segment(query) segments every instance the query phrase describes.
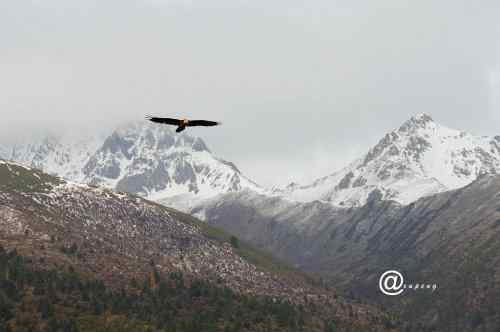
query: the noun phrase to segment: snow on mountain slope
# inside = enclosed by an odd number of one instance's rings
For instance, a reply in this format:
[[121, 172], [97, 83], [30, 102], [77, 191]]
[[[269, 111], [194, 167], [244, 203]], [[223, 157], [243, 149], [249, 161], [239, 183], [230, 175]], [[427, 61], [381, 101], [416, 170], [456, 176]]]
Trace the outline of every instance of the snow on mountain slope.
[[27, 140], [11, 146], [4, 146], [4, 158], [10, 160], [55, 174], [68, 179], [80, 182], [83, 181], [83, 174], [80, 167], [89, 159], [93, 152], [97, 150], [99, 144], [102, 137], [89, 136], [81, 135], [83, 136], [66, 135], [63, 137], [58, 137], [49, 135], [39, 140], [37, 139]]
[[0, 159], [6, 159], [8, 154], [8, 149], [5, 147], [0, 145]]
[[170, 128], [146, 123], [135, 123], [121, 127], [108, 135], [89, 137], [60, 137], [48, 136], [41, 140], [0, 148], [0, 158], [11, 160], [55, 174], [72, 181], [99, 185], [140, 195], [186, 211], [208, 199], [224, 194], [246, 190], [269, 196], [278, 196], [292, 201], [305, 202], [319, 200], [346, 207], [364, 205], [371, 194], [383, 199], [392, 199], [405, 205], [425, 196], [466, 186], [482, 174], [500, 173], [500, 137], [481, 137], [448, 128], [434, 122], [430, 116], [422, 114], [410, 119], [399, 128], [388, 134], [364, 156], [340, 171], [304, 186], [292, 183], [287, 188], [270, 192], [260, 187], [244, 176], [233, 164], [217, 158], [210, 151], [202, 140], [185, 134], [175, 134]]
[[257, 185], [246, 178], [240, 172], [233, 164], [214, 157], [202, 139], [189, 136], [185, 134], [176, 134], [167, 127], [147, 124], [133, 124], [119, 129], [106, 139], [97, 152], [91, 157], [83, 168], [85, 176], [85, 182], [102, 185], [120, 190], [139, 194], [154, 200], [159, 200], [181, 196], [187, 201], [209, 198], [222, 193], [238, 191], [245, 188], [257, 191], [262, 191]]
[[425, 114], [420, 114], [407, 121], [399, 128], [388, 134], [362, 158], [358, 159], [344, 169], [329, 176], [317, 180], [309, 185], [302, 186], [294, 184], [274, 193], [290, 200], [306, 202], [316, 200], [327, 201], [339, 206], [360, 206], [365, 204], [370, 194], [380, 195], [381, 199], [391, 199], [406, 205], [422, 197], [468, 185], [480, 175], [500, 173], [500, 136], [493, 137], [481, 137], [445, 127], [433, 121], [431, 117]]
[[[159, 200], [172, 198], [171, 202], [181, 204], [180, 208], [190, 205], [196, 201], [224, 193], [248, 189], [258, 192], [263, 191], [260, 187], [245, 177], [241, 173], [233, 164], [217, 158], [209, 150], [202, 139], [183, 134], [176, 134], [168, 127], [145, 123], [133, 123], [119, 128], [109, 135], [93, 137], [69, 136], [58, 137], [48, 136], [41, 140], [4, 148], [3, 154], [5, 158], [54, 174], [75, 182], [89, 183], [140, 195], [153, 200]], [[175, 199], [182, 196], [183, 200]]]

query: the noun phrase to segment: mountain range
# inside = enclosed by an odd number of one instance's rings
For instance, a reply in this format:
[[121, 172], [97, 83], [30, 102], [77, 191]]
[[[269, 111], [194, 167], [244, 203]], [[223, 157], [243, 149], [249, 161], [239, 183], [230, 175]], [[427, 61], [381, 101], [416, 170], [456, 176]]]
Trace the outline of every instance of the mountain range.
[[183, 134], [177, 134], [165, 126], [146, 123], [125, 124], [108, 134], [94, 136], [85, 134], [61, 135], [52, 135], [35, 140], [28, 139], [8, 146], [4, 145], [0, 155], [3, 159], [10, 160], [57, 175], [74, 182], [92, 184], [139, 195], [152, 200], [167, 200], [174, 206], [186, 209], [195, 202], [224, 193], [248, 189], [258, 193], [264, 190], [241, 174], [235, 165], [213, 155], [202, 139]]
[[500, 136], [493, 137], [477, 136], [437, 124], [428, 114], [419, 114], [406, 121], [403, 125], [387, 134], [365, 154], [343, 169], [304, 185], [293, 183], [284, 188], [264, 189], [242, 174], [234, 164], [217, 157], [212, 153], [202, 139], [185, 134], [177, 135], [168, 127], [142, 123], [133, 123], [121, 126], [107, 135], [89, 136], [47, 136], [39, 140], [28, 140], [0, 148], [0, 157], [40, 169], [78, 183], [89, 183], [135, 194], [187, 211], [204, 201], [222, 194], [247, 191], [299, 202], [323, 201], [339, 207], [358, 207], [364, 205], [371, 194], [379, 195], [382, 199], [396, 201], [404, 205], [413, 202], [422, 197], [463, 187], [469, 184], [482, 174], [500, 174]]
[[336, 206], [363, 206], [371, 193], [376, 192], [384, 199], [397, 201], [402, 204], [408, 204], [422, 197], [466, 186], [482, 174], [495, 174], [500, 172], [500, 136], [492, 137], [477, 136], [461, 131], [451, 129], [437, 123], [427, 114], [419, 114], [406, 121], [401, 127], [387, 134], [363, 156], [345, 168], [328, 176], [319, 179], [308, 185], [291, 184], [286, 188], [277, 192], [286, 199], [304, 202], [318, 200], [328, 202]]
[[[500, 235], [500, 177], [498, 170], [498, 137], [478, 137], [448, 129], [432, 121], [428, 116], [420, 115], [411, 119], [383, 139], [365, 156], [342, 171], [321, 179], [308, 186], [292, 186], [272, 196], [245, 191], [225, 194], [207, 201], [191, 210], [193, 214], [201, 217], [212, 225], [223, 229], [269, 252], [302, 270], [321, 275], [333, 285], [356, 297], [378, 303], [399, 313], [404, 321], [410, 323], [403, 328], [409, 331], [496, 331], [500, 325], [500, 312], [491, 309], [500, 306], [500, 250], [498, 239]], [[384, 296], [378, 289], [378, 278], [388, 270], [396, 270], [404, 274], [405, 280], [436, 283], [440, 288], [436, 293], [406, 292], [404, 296], [392, 298]]]

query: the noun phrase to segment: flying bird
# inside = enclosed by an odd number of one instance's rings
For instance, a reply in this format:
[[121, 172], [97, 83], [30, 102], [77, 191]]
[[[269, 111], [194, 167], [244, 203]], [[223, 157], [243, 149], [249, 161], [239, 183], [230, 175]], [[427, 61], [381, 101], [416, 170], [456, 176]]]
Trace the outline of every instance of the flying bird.
[[177, 126], [176, 132], [179, 133], [186, 129], [186, 127], [197, 126], [215, 126], [220, 124], [220, 122], [211, 121], [203, 120], [194, 120], [182, 119], [166, 118], [147, 116], [147, 119], [152, 122], [164, 124]]

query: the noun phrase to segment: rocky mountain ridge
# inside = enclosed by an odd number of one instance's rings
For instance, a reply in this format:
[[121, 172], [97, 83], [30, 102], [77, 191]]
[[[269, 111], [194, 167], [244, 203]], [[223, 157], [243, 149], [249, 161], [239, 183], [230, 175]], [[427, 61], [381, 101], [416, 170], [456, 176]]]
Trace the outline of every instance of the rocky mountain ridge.
[[154, 200], [167, 199], [180, 207], [223, 193], [248, 189], [258, 192], [263, 192], [261, 188], [241, 174], [235, 165], [214, 156], [201, 138], [175, 133], [168, 127], [144, 123], [132, 123], [118, 128], [108, 135], [89, 136], [81, 135], [56, 137], [48, 136], [38, 141], [30, 141], [10, 146], [3, 146], [0, 157], [33, 167], [78, 183], [88, 183], [135, 194]]
[[336, 206], [352, 207], [365, 205], [370, 194], [378, 194], [383, 199], [396, 201], [402, 204], [408, 204], [426, 196], [463, 187], [469, 184], [482, 174], [500, 174], [500, 136], [490, 137], [477, 136], [461, 131], [448, 128], [437, 123], [427, 114], [420, 114], [410, 119], [397, 129], [387, 134], [365, 155], [340, 171], [319, 179], [308, 185], [292, 184], [282, 190], [274, 191], [277, 195], [287, 199], [302, 202], [318, 200], [328, 202]]
[[89, 137], [58, 137], [48, 136], [37, 142], [30, 141], [12, 146], [2, 146], [0, 157], [44, 170], [76, 182], [94, 184], [132, 193], [187, 211], [206, 200], [225, 194], [248, 190], [255, 193], [300, 202], [323, 201], [339, 207], [358, 207], [364, 205], [370, 195], [378, 195], [383, 199], [408, 204], [422, 197], [466, 186], [482, 174], [500, 174], [500, 136], [490, 137], [477, 136], [464, 132], [448, 128], [435, 122], [429, 115], [421, 114], [411, 118], [398, 128], [386, 135], [366, 154], [343, 169], [328, 176], [319, 179], [308, 185], [292, 184], [282, 189], [265, 190], [243, 175], [234, 164], [216, 157], [202, 139], [183, 134], [175, 134], [170, 128], [146, 123], [134, 123], [118, 128], [108, 135]]

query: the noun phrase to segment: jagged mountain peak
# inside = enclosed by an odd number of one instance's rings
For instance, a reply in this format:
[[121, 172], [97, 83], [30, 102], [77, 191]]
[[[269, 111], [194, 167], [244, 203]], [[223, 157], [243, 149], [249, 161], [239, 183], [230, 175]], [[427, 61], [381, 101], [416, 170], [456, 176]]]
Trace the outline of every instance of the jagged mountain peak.
[[403, 124], [397, 131], [401, 133], [411, 132], [419, 129], [426, 128], [430, 126], [436, 125], [436, 124], [431, 116], [425, 113], [420, 113], [413, 116], [408, 120], [403, 123]]
[[199, 137], [190, 135], [186, 133], [177, 133], [168, 126], [148, 123], [149, 122], [130, 122], [119, 127], [112, 133], [110, 137], [131, 142], [135, 142], [139, 141], [149, 147], [154, 147], [160, 150], [167, 150], [173, 147], [193, 149], [195, 151], [210, 151], [205, 142]]
[[[31, 166], [76, 182], [89, 183], [136, 194], [155, 200], [183, 197], [171, 202], [181, 209], [199, 199], [204, 199], [220, 194], [247, 189], [261, 191], [260, 187], [243, 176], [236, 166], [213, 155], [202, 139], [185, 133], [177, 134], [170, 127], [142, 121], [124, 124], [102, 136], [92, 137], [75, 135], [71, 138], [64, 136], [55, 138], [48, 136], [36, 141], [29, 141], [6, 149], [0, 156]], [[177, 206], [177, 201], [183, 205]]]
[[410, 119], [406, 121], [398, 128], [388, 133], [373, 147], [369, 151], [364, 158], [364, 162], [358, 167], [365, 166], [372, 161], [383, 156], [390, 159], [395, 156], [399, 156], [405, 159], [412, 159], [418, 161], [425, 152], [430, 149], [435, 139], [443, 140], [455, 137], [459, 137], [463, 138], [469, 135], [469, 134], [443, 126], [433, 120], [432, 117], [424, 113], [410, 117]]
[[406, 205], [424, 196], [462, 187], [467, 185], [483, 174], [493, 174], [500, 173], [500, 142], [497, 138], [473, 135], [462, 131], [452, 129], [435, 122], [428, 114], [419, 114], [409, 119], [400, 127], [387, 134], [361, 158], [342, 170], [331, 175], [317, 180], [310, 185], [289, 187], [280, 192], [284, 197], [294, 200], [303, 201], [322, 200], [341, 206], [357, 206], [364, 205], [372, 192], [377, 191], [381, 198], [394, 200]]

